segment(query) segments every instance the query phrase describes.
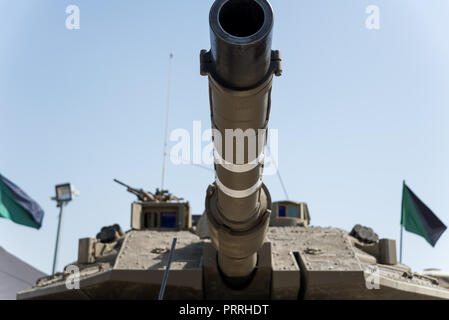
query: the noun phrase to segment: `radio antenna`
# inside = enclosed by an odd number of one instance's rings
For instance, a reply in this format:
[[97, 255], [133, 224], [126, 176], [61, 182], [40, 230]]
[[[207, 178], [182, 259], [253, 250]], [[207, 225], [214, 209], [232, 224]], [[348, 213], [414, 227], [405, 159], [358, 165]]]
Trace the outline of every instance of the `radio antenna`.
[[165, 128], [164, 142], [163, 151], [163, 158], [162, 171], [161, 186], [161, 190], [164, 190], [165, 179], [166, 163], [166, 158], [168, 154], [167, 152], [168, 136], [168, 121], [169, 117], [170, 97], [171, 77], [173, 53], [170, 53], [169, 58], [168, 82], [167, 101], [166, 109]]

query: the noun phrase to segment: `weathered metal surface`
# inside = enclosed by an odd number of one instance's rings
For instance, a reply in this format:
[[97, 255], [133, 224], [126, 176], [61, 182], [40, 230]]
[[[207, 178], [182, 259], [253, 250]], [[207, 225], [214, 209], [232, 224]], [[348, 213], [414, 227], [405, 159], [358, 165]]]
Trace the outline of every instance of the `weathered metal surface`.
[[171, 265], [171, 270], [189, 270], [202, 269], [200, 264], [203, 247], [203, 243], [196, 235], [188, 231], [184, 231], [174, 232], [146, 230], [139, 231], [133, 230], [128, 233], [114, 266], [114, 269], [125, 270], [164, 270], [167, 263], [168, 255], [173, 237], [177, 237], [177, 243], [173, 258]]

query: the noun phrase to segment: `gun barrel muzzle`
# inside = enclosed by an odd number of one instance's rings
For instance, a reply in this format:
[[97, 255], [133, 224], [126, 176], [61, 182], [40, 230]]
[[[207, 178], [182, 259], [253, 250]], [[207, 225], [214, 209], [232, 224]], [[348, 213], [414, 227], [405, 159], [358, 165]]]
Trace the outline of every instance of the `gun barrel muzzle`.
[[267, 1], [249, 0], [230, 0], [222, 1], [218, 0], [212, 6], [209, 17], [211, 45], [211, 57], [214, 75], [223, 85], [233, 88], [249, 88], [260, 82], [267, 74], [270, 67], [273, 19], [273, 14], [271, 6]]

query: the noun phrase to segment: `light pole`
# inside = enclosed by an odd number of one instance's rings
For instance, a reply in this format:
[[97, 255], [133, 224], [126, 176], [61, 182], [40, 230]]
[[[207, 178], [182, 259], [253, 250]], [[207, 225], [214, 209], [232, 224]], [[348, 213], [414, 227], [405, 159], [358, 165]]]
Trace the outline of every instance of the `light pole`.
[[51, 199], [56, 201], [57, 206], [60, 210], [58, 220], [58, 225], [56, 239], [52, 271], [52, 274], [55, 274], [56, 267], [57, 261], [57, 257], [59, 249], [59, 242], [61, 223], [64, 207], [76, 196], [80, 194], [74, 187], [74, 186], [69, 183], [57, 185], [56, 184], [55, 189], [56, 196], [51, 198]]

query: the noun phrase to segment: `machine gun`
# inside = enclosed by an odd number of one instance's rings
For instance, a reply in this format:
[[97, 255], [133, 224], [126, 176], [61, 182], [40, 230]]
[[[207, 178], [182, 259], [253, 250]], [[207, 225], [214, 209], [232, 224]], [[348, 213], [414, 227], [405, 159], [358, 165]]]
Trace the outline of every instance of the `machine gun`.
[[161, 202], [182, 201], [183, 199], [184, 198], [180, 198], [173, 195], [167, 190], [164, 190], [156, 189], [156, 192], [154, 194], [148, 191], [146, 191], [142, 189], [137, 189], [130, 186], [116, 179], [114, 179], [115, 182], [127, 188], [127, 191], [137, 196], [137, 197], [140, 201], [147, 202]]
[[145, 191], [142, 189], [137, 189], [130, 186], [116, 179], [114, 179], [115, 182], [127, 188], [127, 191], [135, 195], [136, 195], [139, 200], [144, 202], [153, 201], [157, 201], [157, 199], [155, 195], [150, 192]]

